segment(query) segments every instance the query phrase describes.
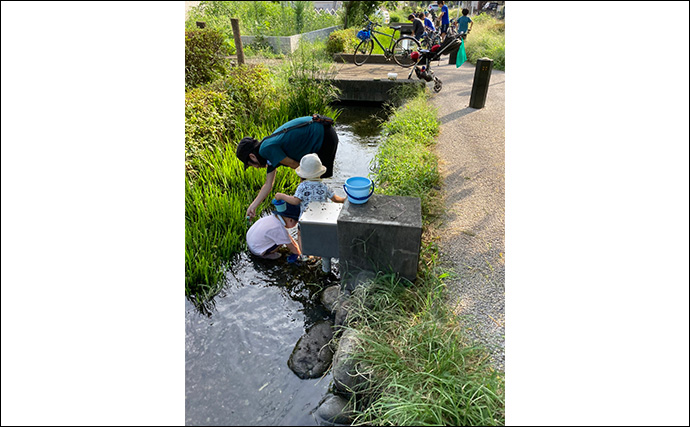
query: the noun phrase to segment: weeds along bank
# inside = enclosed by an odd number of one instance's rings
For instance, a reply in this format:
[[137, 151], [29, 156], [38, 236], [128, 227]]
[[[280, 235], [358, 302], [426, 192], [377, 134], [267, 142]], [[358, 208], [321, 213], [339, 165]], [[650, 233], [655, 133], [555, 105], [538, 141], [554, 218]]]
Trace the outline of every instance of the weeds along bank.
[[[246, 210], [265, 180], [265, 171], [251, 168], [246, 171], [235, 155], [236, 144], [242, 137], [251, 135], [259, 139], [271, 134], [276, 128], [292, 118], [317, 113], [336, 118], [338, 113], [330, 105], [337, 95], [335, 89], [327, 83], [318, 83], [313, 79], [326, 77], [332, 65], [322, 57], [321, 51], [305, 44], [284, 61], [280, 69], [270, 70], [263, 65], [231, 67], [226, 63], [227, 48], [222, 41], [222, 34], [212, 29], [186, 30], [185, 153], [185, 295], [198, 306], [209, 304], [224, 285], [224, 268], [237, 253], [245, 249], [245, 237], [248, 226], [245, 219]], [[292, 194], [299, 183], [299, 178], [286, 168], [278, 168], [273, 191]], [[271, 196], [259, 208], [259, 213], [268, 208]]]
[[471, 63], [476, 65], [476, 60], [485, 56], [494, 60], [493, 68], [499, 70], [505, 71], [505, 22], [497, 19], [487, 14], [482, 14], [471, 18], [475, 22], [466, 40], [465, 46], [468, 59]]
[[[505, 425], [504, 376], [490, 368], [488, 352], [469, 343], [462, 333], [461, 321], [445, 304], [443, 279], [449, 275], [437, 267], [438, 255], [436, 245], [424, 238], [416, 284], [412, 284], [394, 274], [382, 272], [368, 285], [358, 287], [352, 296], [348, 326], [359, 344], [353, 358], [369, 381], [350, 400], [355, 425]], [[398, 109], [383, 126], [383, 138], [376, 159], [375, 179], [378, 193], [421, 198], [424, 229], [431, 225], [439, 213], [441, 181], [433, 148], [440, 128], [436, 110], [429, 106], [425, 95], [419, 95]]]

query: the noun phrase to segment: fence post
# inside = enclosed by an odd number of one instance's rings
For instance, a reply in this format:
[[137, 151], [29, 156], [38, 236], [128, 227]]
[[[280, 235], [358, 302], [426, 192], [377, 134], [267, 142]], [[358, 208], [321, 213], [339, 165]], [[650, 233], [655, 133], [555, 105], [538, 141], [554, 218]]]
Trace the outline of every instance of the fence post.
[[242, 65], [245, 63], [243, 50], [240, 32], [239, 25], [239, 19], [235, 18], [231, 18], [231, 24], [237, 53], [237, 57], [238, 65]]

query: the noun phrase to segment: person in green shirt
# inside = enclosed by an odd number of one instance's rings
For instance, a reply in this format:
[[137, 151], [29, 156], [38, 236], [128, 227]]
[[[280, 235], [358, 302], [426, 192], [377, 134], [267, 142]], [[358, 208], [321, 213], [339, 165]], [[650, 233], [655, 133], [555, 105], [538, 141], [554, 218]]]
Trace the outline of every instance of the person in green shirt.
[[338, 144], [338, 137], [331, 123], [322, 121], [314, 121], [312, 116], [304, 116], [289, 121], [279, 127], [270, 136], [259, 141], [252, 137], [245, 137], [237, 144], [236, 157], [245, 164], [245, 171], [249, 166], [267, 169], [266, 179], [257, 196], [247, 209], [246, 216], [252, 219], [256, 214], [256, 209], [259, 205], [271, 192], [275, 179], [276, 169], [281, 166], [287, 166], [293, 169], [299, 167], [302, 157], [308, 154], [317, 153], [327, 171], [320, 178], [330, 178], [333, 173], [333, 166]]

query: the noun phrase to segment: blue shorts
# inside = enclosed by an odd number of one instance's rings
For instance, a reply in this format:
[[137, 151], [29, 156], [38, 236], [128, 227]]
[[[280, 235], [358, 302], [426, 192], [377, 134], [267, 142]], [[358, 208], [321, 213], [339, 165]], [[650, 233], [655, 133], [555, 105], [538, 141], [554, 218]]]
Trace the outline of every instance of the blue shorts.
[[441, 27], [441, 33], [447, 33], [447, 30], [449, 26], [449, 24], [442, 24]]

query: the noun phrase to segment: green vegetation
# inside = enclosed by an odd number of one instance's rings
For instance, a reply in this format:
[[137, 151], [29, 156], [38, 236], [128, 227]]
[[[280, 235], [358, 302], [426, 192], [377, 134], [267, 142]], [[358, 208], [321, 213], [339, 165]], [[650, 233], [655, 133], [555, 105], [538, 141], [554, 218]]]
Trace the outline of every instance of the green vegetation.
[[191, 9], [186, 22], [186, 28], [194, 28], [196, 21], [206, 22], [207, 27], [221, 31], [228, 40], [233, 40], [231, 18], [239, 18], [240, 31], [242, 35], [267, 36], [290, 36], [320, 29], [339, 25], [340, 21], [339, 16], [326, 13], [318, 13], [313, 6], [313, 2], [307, 1], [292, 2], [286, 1], [202, 1], [200, 5]]
[[[264, 183], [265, 171], [251, 168], [246, 171], [235, 155], [236, 144], [242, 137], [250, 135], [260, 139], [268, 135], [285, 122], [296, 117], [318, 113], [337, 118], [338, 112], [330, 104], [335, 100], [336, 92], [329, 83], [315, 83], [316, 79], [325, 81], [333, 64], [323, 58], [324, 45], [301, 43], [299, 47], [276, 72], [270, 72], [264, 65], [234, 67], [220, 71], [214, 80], [185, 91], [185, 294], [199, 309], [212, 302], [212, 298], [223, 288], [225, 267], [235, 254], [245, 249], [247, 225], [245, 218], [246, 209]], [[290, 171], [279, 168], [274, 186], [274, 192], [293, 193], [300, 179]], [[257, 210], [257, 214], [269, 207], [270, 195]]]
[[[355, 424], [374, 425], [452, 425], [456, 426], [505, 425], [504, 402], [504, 375], [490, 368], [487, 351], [469, 344], [459, 328], [459, 321], [444, 302], [444, 275], [437, 271], [434, 253], [432, 258], [414, 286], [392, 275], [379, 275], [370, 285], [358, 287], [353, 298], [351, 327], [362, 344], [353, 356], [370, 374], [369, 389], [362, 393], [363, 398], [354, 404], [357, 409]], [[427, 259], [433, 249], [428, 248]]]
[[330, 55], [337, 53], [353, 53], [359, 41], [356, 37], [357, 29], [353, 28], [333, 31], [326, 42], [326, 52]]
[[505, 71], [505, 22], [497, 19], [487, 14], [482, 14], [472, 18], [474, 22], [472, 29], [467, 38], [465, 43], [466, 53], [469, 61], [476, 65], [477, 58], [488, 57], [494, 61], [493, 66], [494, 69]]
[[225, 72], [226, 66], [226, 58], [230, 51], [230, 47], [225, 42], [223, 36], [219, 31], [211, 29], [205, 30], [190, 29], [185, 31], [185, 87], [194, 87], [212, 80]]
[[380, 194], [420, 197], [422, 206], [422, 212], [425, 219], [438, 211], [437, 194], [440, 187], [440, 176], [438, 172], [438, 161], [432, 149], [439, 131], [440, 125], [437, 119], [437, 111], [429, 106], [425, 96], [421, 95], [408, 102], [405, 107], [397, 110], [383, 126], [383, 139], [375, 159], [375, 169], [377, 185], [376, 192]]

